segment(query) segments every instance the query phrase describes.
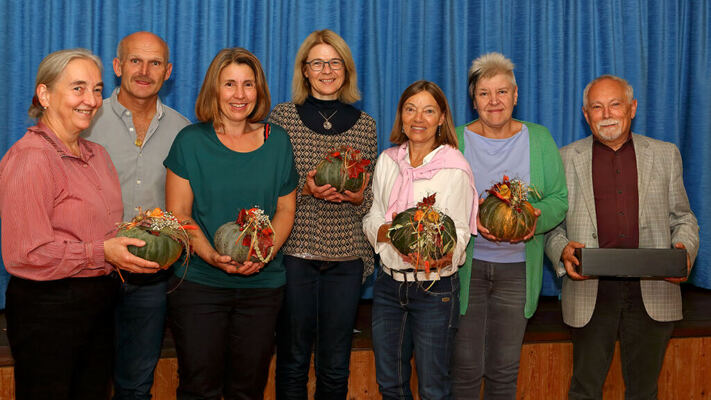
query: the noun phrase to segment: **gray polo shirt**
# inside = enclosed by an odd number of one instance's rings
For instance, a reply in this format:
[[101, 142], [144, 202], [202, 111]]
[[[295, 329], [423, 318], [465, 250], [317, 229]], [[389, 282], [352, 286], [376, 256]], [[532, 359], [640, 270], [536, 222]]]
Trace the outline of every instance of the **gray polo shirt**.
[[166, 106], [158, 99], [156, 106], [156, 113], [151, 122], [141, 147], [135, 146], [135, 131], [131, 112], [118, 102], [117, 95], [120, 88], [117, 87], [98, 111], [89, 129], [82, 133], [83, 137], [101, 145], [107, 150], [117, 170], [121, 186], [124, 211], [123, 220], [129, 220], [134, 217], [139, 206], [144, 210], [157, 207], [165, 208], [165, 182], [166, 170], [163, 163], [178, 132], [184, 127], [190, 124], [189, 120], [173, 109]]

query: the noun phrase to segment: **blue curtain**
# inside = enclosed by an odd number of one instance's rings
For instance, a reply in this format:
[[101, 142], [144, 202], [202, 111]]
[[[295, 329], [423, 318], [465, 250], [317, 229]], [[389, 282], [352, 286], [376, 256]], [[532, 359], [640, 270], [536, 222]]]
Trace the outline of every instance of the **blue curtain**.
[[[514, 117], [547, 125], [560, 147], [590, 134], [580, 110], [582, 90], [587, 82], [604, 72], [624, 76], [633, 86], [640, 106], [632, 128], [636, 132], [678, 144], [684, 160], [686, 188], [701, 226], [702, 244], [710, 241], [711, 207], [704, 199], [711, 196], [711, 162], [707, 154], [711, 147], [711, 3], [705, 0], [425, 0], [421, 1], [283, 0], [235, 1], [220, 0], [142, 1], [118, 0], [27, 0], [0, 2], [0, 55], [0, 76], [5, 92], [0, 98], [0, 118], [5, 128], [0, 134], [0, 154], [4, 154], [30, 124], [26, 112], [32, 96], [35, 72], [41, 59], [52, 50], [74, 47], [88, 47], [105, 60], [106, 97], [117, 83], [110, 66], [119, 38], [138, 30], [149, 30], [165, 38], [171, 49], [174, 74], [161, 92], [163, 100], [194, 121], [194, 102], [209, 62], [220, 48], [238, 46], [249, 48], [263, 61], [274, 104], [289, 100], [294, 55], [300, 43], [312, 30], [330, 28], [343, 36], [353, 51], [363, 98], [357, 105], [377, 119], [380, 150], [389, 147], [388, 138], [400, 92], [415, 79], [428, 79], [440, 84], [450, 101], [456, 124], [462, 124], [474, 118], [465, 80], [471, 60], [484, 52], [499, 51], [512, 58], [519, 87], [519, 101]], [[690, 282], [711, 289], [711, 249], [702, 245]], [[543, 293], [557, 295], [557, 284], [548, 271]]]

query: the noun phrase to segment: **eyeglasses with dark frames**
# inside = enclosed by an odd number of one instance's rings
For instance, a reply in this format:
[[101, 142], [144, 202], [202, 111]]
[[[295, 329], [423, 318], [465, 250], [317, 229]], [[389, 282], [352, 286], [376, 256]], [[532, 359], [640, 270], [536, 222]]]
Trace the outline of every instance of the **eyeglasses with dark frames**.
[[311, 70], [317, 72], [322, 70], [325, 65], [329, 65], [330, 69], [335, 70], [341, 70], [344, 66], [344, 60], [340, 58], [334, 58], [327, 61], [320, 59], [314, 59], [310, 61], [303, 62], [309, 66]]

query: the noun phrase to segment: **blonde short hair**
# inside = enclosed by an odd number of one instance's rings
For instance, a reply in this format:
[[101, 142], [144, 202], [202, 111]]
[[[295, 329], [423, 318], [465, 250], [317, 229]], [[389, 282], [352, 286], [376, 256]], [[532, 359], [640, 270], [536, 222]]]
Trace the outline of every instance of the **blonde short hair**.
[[470, 97], [474, 99], [474, 93], [478, 80], [484, 78], [490, 78], [499, 74], [503, 74], [509, 78], [514, 87], [517, 86], [515, 76], [513, 71], [515, 67], [511, 60], [506, 57], [502, 54], [497, 52], [492, 52], [480, 56], [473, 61], [468, 74], [468, 89]]
[[423, 91], [429, 92], [435, 100], [444, 116], [444, 122], [439, 129], [439, 133], [435, 138], [435, 148], [443, 144], [458, 148], [458, 142], [454, 126], [452, 115], [446, 97], [440, 87], [431, 81], [419, 80], [408, 86], [402, 94], [398, 103], [395, 120], [390, 137], [391, 142], [399, 145], [408, 140], [403, 128], [402, 119], [402, 110], [407, 99]]
[[315, 31], [308, 35], [301, 45], [296, 55], [292, 83], [292, 101], [297, 104], [303, 104], [310, 93], [310, 85], [308, 80], [304, 75], [308, 54], [313, 47], [320, 44], [327, 44], [334, 48], [335, 50], [344, 61], [345, 69], [345, 73], [344, 82], [338, 92], [338, 100], [344, 103], [351, 104], [360, 100], [360, 93], [357, 86], [357, 75], [354, 61], [349, 47], [343, 38], [334, 32], [328, 29]]
[[[99, 70], [100, 74], [104, 73], [101, 59], [90, 51], [83, 48], [68, 49], [59, 50], [49, 54], [40, 62], [37, 72], [35, 86], [35, 93], [38, 87], [43, 84], [49, 88], [57, 81], [68, 64], [75, 59], [86, 59], [94, 62]], [[43, 115], [44, 109], [39, 100], [35, 94], [28, 110], [29, 117], [35, 119], [40, 119]]]
[[215, 56], [207, 70], [203, 83], [196, 101], [195, 111], [197, 119], [202, 122], [213, 122], [214, 127], [219, 128], [222, 124], [219, 103], [219, 77], [222, 70], [231, 64], [241, 64], [249, 66], [254, 74], [257, 93], [257, 104], [248, 117], [248, 122], [255, 122], [262, 121], [268, 114], [271, 104], [271, 99], [266, 79], [260, 62], [256, 56], [244, 48], [224, 48]]

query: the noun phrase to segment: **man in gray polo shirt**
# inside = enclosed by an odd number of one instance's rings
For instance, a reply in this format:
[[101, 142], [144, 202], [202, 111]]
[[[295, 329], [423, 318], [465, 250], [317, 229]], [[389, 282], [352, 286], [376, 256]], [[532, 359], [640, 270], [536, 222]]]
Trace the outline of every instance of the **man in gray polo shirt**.
[[[169, 62], [169, 48], [160, 37], [148, 32], [137, 32], [123, 38], [117, 47], [117, 56], [113, 61], [113, 69], [122, 82], [105, 101], [94, 119], [92, 126], [84, 133], [85, 138], [100, 144], [106, 148], [117, 170], [120, 179], [124, 209], [123, 220], [131, 220], [139, 206], [144, 210], [165, 206], [165, 170], [163, 162], [177, 133], [190, 123], [186, 118], [160, 101], [158, 93], [165, 81], [170, 77], [172, 66]], [[160, 355], [165, 319], [167, 282], [170, 272], [165, 270], [152, 274], [126, 274], [116, 311], [116, 359], [114, 379], [115, 399], [150, 399], [154, 370]]]

